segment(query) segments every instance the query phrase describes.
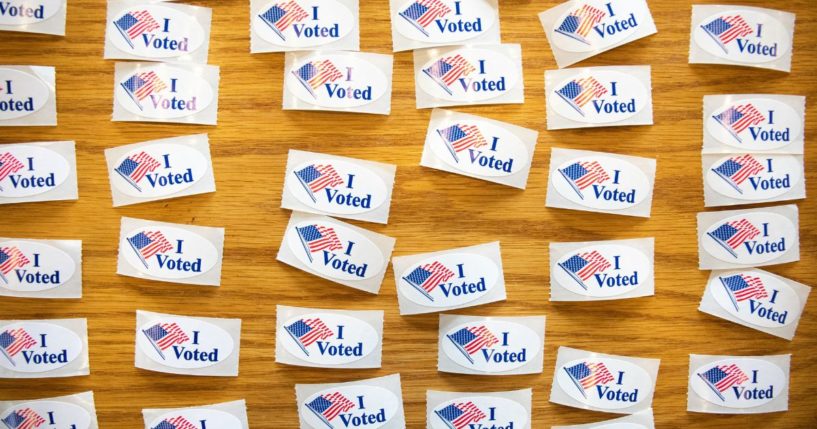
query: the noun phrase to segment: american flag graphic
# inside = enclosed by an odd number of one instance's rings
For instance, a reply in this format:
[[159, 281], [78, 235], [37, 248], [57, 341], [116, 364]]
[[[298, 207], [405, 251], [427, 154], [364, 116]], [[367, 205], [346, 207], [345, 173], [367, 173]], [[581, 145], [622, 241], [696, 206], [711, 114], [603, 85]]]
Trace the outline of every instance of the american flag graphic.
[[457, 163], [459, 160], [457, 153], [461, 152], [470, 148], [478, 148], [487, 146], [487, 141], [484, 137], [479, 129], [476, 125], [456, 124], [437, 131], [449, 151]]
[[29, 408], [12, 411], [9, 415], [1, 419], [8, 429], [34, 429], [39, 427], [47, 421], [33, 410]]
[[583, 107], [588, 103], [594, 99], [600, 98], [608, 92], [606, 88], [592, 76], [580, 79], [575, 79], [568, 83], [556, 92], [559, 97], [566, 102], [579, 113], [584, 116]]
[[0, 278], [7, 283], [5, 276], [14, 270], [25, 266], [31, 262], [17, 247], [12, 246], [10, 247], [4, 247], [0, 248]]
[[751, 103], [733, 106], [712, 117], [729, 132], [737, 141], [742, 143], [741, 133], [751, 126], [760, 124], [766, 120], [765, 116]]
[[614, 377], [603, 363], [582, 362], [573, 366], [564, 368], [570, 378], [579, 389], [582, 394], [586, 396], [585, 390], [597, 385], [602, 385], [614, 381]]
[[265, 12], [259, 15], [259, 18], [273, 30], [282, 40], [287, 41], [283, 33], [293, 24], [302, 21], [310, 16], [296, 1], [289, 1], [276, 3]]
[[407, 8], [398, 14], [405, 19], [424, 35], [428, 36], [427, 27], [436, 20], [445, 16], [451, 12], [451, 9], [439, 0], [417, 0], [407, 7]]
[[157, 323], [149, 328], [142, 330], [143, 333], [162, 359], [166, 359], [163, 352], [174, 345], [182, 344], [190, 340], [186, 333], [179, 327], [177, 323]]
[[579, 196], [582, 199], [584, 199], [583, 190], [594, 184], [603, 183], [611, 178], [597, 161], [591, 161], [589, 162], [577, 162], [559, 170], [560, 173]]
[[321, 191], [326, 188], [330, 188], [343, 185], [344, 181], [336, 171], [332, 165], [316, 165], [312, 164], [294, 173], [313, 201], [317, 202], [313, 194]]
[[478, 422], [487, 417], [485, 413], [478, 408], [472, 401], [449, 405], [439, 410], [435, 410], [435, 414], [451, 429], [461, 429]]
[[343, 75], [331, 61], [327, 60], [309, 62], [303, 65], [298, 69], [292, 72], [302, 85], [317, 99], [317, 96], [315, 92], [318, 88], [327, 83], [333, 82], [343, 77]]
[[[6, 179], [10, 175], [19, 171], [24, 168], [24, 164], [21, 162], [9, 152], [7, 152], [0, 155], [0, 182]], [[0, 190], [2, 190], [1, 186]]]
[[748, 376], [736, 365], [723, 365], [715, 366], [703, 373], [698, 373], [698, 375], [713, 391], [722, 400], [726, 401], [722, 394], [731, 387], [742, 384], [749, 380]]
[[148, 33], [160, 28], [160, 26], [151, 14], [146, 10], [127, 12], [118, 19], [114, 21], [114, 25], [118, 30], [122, 36], [129, 44], [133, 48], [132, 40], [138, 38], [144, 33]]
[[452, 278], [455, 273], [439, 262], [435, 262], [417, 267], [406, 276], [402, 277], [406, 281], [426, 297], [432, 301], [434, 300], [430, 294], [436, 287]]
[[160, 92], [168, 87], [158, 76], [155, 72], [151, 71], [134, 74], [121, 84], [123, 88], [141, 110], [141, 101], [152, 94]]
[[288, 326], [285, 326], [285, 330], [304, 352], [308, 357], [309, 355], [307, 348], [319, 340], [324, 340], [332, 337], [334, 334], [319, 317], [311, 319], [302, 319], [295, 322]]
[[152, 429], [199, 429], [197, 426], [182, 416], [179, 416], [171, 418], [165, 419]]
[[700, 26], [727, 54], [728, 52], [726, 46], [737, 38], [747, 36], [753, 32], [753, 31], [744, 19], [738, 15], [733, 16], [727, 16], [719, 17], [707, 24]]
[[586, 44], [590, 44], [586, 39], [592, 28], [598, 24], [606, 17], [606, 13], [599, 9], [586, 4], [575, 10], [569, 14], [555, 31], [559, 33], [572, 38]]
[[14, 330], [5, 330], [0, 336], [0, 349], [5, 357], [14, 365], [16, 365], [12, 358], [20, 352], [34, 347], [37, 343], [32, 336], [27, 333], [22, 327]]
[[427, 68], [423, 69], [423, 72], [438, 84], [449, 94], [453, 94], [450, 88], [452, 84], [462, 77], [468, 75], [477, 69], [462, 56], [458, 54], [457, 55], [439, 59]]
[[744, 274], [739, 274], [726, 277], [719, 277], [735, 307], [739, 311], [737, 303], [751, 299], [761, 299], [768, 298], [768, 294], [764, 285], [760, 278]]
[[738, 192], [742, 194], [743, 190], [739, 186], [747, 180], [747, 179], [764, 171], [765, 167], [750, 154], [746, 154], [741, 156], [736, 156], [731, 158], [712, 170], [716, 174], [725, 181]]
[[146, 268], [148, 267], [147, 260], [157, 254], [167, 252], [174, 248], [171, 244], [161, 232], [157, 231], [148, 231], [146, 232], [140, 232], [129, 238], [127, 240], [136, 254], [142, 261]]
[[311, 253], [317, 252], [325, 250], [331, 251], [344, 249], [336, 233], [333, 228], [316, 225], [310, 225], [305, 227], [296, 228], [303, 245], [311, 262]]
[[347, 412], [355, 407], [354, 403], [339, 392], [335, 392], [319, 396], [310, 402], [304, 405], [326, 424], [329, 428], [333, 428], [330, 422], [342, 413]]
[[147, 174], [156, 170], [161, 164], [154, 158], [142, 150], [140, 153], [129, 156], [121, 162], [119, 166], [115, 168], [116, 172], [132, 186], [141, 192], [141, 188], [137, 185]]
[[564, 270], [585, 289], [588, 289], [584, 282], [596, 274], [605, 271], [613, 265], [606, 258], [597, 251], [594, 251], [573, 255], [565, 261], [557, 264]]
[[746, 219], [740, 219], [740, 220], [728, 222], [723, 224], [713, 231], [706, 233], [726, 250], [736, 258], [738, 254], [734, 251], [745, 242], [754, 238], [760, 234], [760, 230]]
[[471, 363], [474, 363], [472, 355], [485, 348], [490, 348], [499, 342], [498, 338], [484, 325], [472, 327], [465, 327], [452, 334], [448, 334], [447, 337]]

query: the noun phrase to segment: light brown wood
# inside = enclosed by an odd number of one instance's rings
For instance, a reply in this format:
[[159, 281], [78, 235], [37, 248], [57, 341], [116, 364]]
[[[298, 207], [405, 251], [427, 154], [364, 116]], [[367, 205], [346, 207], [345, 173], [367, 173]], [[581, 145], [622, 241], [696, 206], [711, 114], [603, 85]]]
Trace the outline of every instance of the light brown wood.
[[[702, 97], [707, 94], [755, 92], [797, 94], [809, 96], [806, 131], [809, 142], [817, 133], [814, 97], [817, 91], [817, 10], [811, 0], [743, 0], [741, 4], [775, 7], [797, 13], [792, 73], [687, 64], [691, 0], [650, 0], [659, 33], [583, 62], [580, 66], [649, 64], [653, 66], [654, 126], [546, 132], [543, 73], [556, 67], [536, 15], [557, 1], [501, 0], [502, 41], [523, 44], [526, 104], [456, 109], [536, 129], [541, 132], [527, 191], [521, 191], [418, 166], [430, 110], [415, 110], [411, 52], [395, 54], [392, 116], [281, 111], [283, 54], [249, 55], [248, 0], [192, 1], [214, 8], [209, 63], [221, 66], [219, 125], [215, 127], [111, 122], [114, 61], [102, 60], [105, 19], [104, 1], [69, 0], [67, 37], [0, 33], [0, 64], [52, 65], [57, 67], [59, 126], [55, 128], [6, 128], [0, 131], [1, 143], [52, 140], [77, 140], [80, 201], [2, 206], [2, 237], [83, 239], [84, 298], [76, 301], [2, 300], [2, 319], [85, 317], [89, 319], [91, 376], [49, 380], [0, 380], [1, 399], [37, 398], [94, 390], [100, 428], [141, 428], [141, 408], [198, 405], [247, 398], [251, 428], [298, 428], [293, 384], [346, 381], [401, 372], [408, 428], [425, 427], [425, 389], [483, 391], [534, 388], [533, 428], [607, 420], [615, 415], [578, 410], [548, 403], [556, 351], [561, 345], [608, 353], [661, 359], [654, 406], [657, 428], [740, 428], [744, 427], [807, 428], [817, 427], [817, 297], [811, 297], [793, 343], [699, 313], [697, 308], [708, 274], [697, 269], [695, 214], [703, 209], [701, 167]], [[491, 378], [437, 373], [437, 315], [399, 317], [391, 269], [376, 297], [319, 279], [274, 261], [290, 212], [279, 208], [287, 150], [294, 148], [398, 164], [390, 225], [356, 224], [397, 238], [396, 256], [501, 240], [508, 301], [456, 312], [475, 315], [548, 315], [543, 375]], [[606, 151], [657, 158], [658, 170], [652, 218], [639, 219], [544, 208], [550, 150], [552, 146]], [[315, 370], [279, 365], [274, 362], [275, 305], [386, 310], [383, 368], [379, 370]], [[122, 144], [202, 132], [210, 133], [218, 193], [113, 209], [102, 150]], [[548, 242], [656, 237], [656, 297], [591, 304], [549, 303]], [[223, 279], [219, 289], [143, 281], [115, 275], [120, 216], [226, 227]], [[243, 319], [240, 377], [228, 379], [171, 376], [133, 368], [135, 309], [173, 313]], [[789, 412], [757, 416], [698, 415], [685, 412], [689, 353], [751, 355], [793, 353]], [[817, 199], [800, 200], [801, 262], [770, 268], [774, 272], [817, 287]], [[361, 0], [362, 50], [383, 53], [392, 52], [387, 0]], [[817, 156], [809, 146], [806, 157], [807, 181], [816, 181]]]

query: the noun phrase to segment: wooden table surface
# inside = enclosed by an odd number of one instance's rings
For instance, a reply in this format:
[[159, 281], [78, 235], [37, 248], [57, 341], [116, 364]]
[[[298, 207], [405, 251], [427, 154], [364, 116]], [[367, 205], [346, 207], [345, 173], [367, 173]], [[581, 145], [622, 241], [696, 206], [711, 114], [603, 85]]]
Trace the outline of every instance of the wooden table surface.
[[[617, 416], [570, 408], [548, 403], [557, 348], [561, 345], [607, 353], [662, 359], [653, 406], [657, 428], [741, 428], [747, 425], [780, 428], [817, 428], [817, 296], [808, 303], [794, 341], [788, 342], [696, 311], [709, 273], [697, 270], [695, 213], [704, 210], [700, 160], [703, 95], [751, 92], [808, 95], [806, 136], [817, 136], [817, 72], [817, 11], [812, 0], [742, 0], [737, 3], [783, 9], [797, 14], [792, 74], [764, 70], [687, 64], [691, 3], [687, 0], [650, 0], [659, 33], [585, 61], [579, 66], [652, 64], [655, 126], [546, 132], [543, 71], [557, 68], [536, 14], [555, 5], [557, 1], [501, 0], [502, 42], [523, 44], [526, 104], [456, 109], [540, 130], [540, 136], [526, 192], [418, 166], [431, 110], [415, 110], [412, 53], [395, 54], [392, 114], [386, 117], [353, 114], [282, 111], [283, 54], [249, 55], [248, 0], [189, 1], [214, 8], [209, 63], [221, 66], [218, 127], [111, 122], [114, 61], [102, 60], [106, 8], [101, 0], [69, 0], [66, 38], [8, 32], [0, 34], [1, 64], [50, 65], [57, 68], [59, 127], [2, 128], [0, 143], [58, 140], [76, 140], [80, 200], [2, 206], [2, 236], [83, 240], [84, 297], [80, 300], [2, 299], [2, 319], [88, 317], [91, 376], [62, 379], [0, 380], [1, 399], [25, 399], [94, 391], [100, 428], [142, 428], [141, 408], [194, 406], [246, 398], [253, 429], [298, 428], [293, 384], [349, 381], [401, 372], [407, 427], [424, 428], [426, 390], [483, 391], [534, 388], [533, 428], [601, 421]], [[275, 258], [290, 211], [279, 209], [287, 151], [292, 148], [374, 160], [398, 165], [389, 225], [353, 223], [397, 238], [394, 256], [425, 252], [501, 240], [508, 301], [455, 312], [472, 315], [547, 315], [544, 374], [502, 377], [477, 377], [436, 372], [438, 314], [399, 317], [393, 275], [390, 269], [377, 296], [343, 287], [276, 262]], [[641, 219], [544, 208], [551, 146], [639, 155], [659, 160], [652, 217]], [[274, 363], [275, 304], [315, 307], [386, 310], [383, 364], [380, 370], [315, 370]], [[209, 132], [218, 192], [211, 194], [113, 209], [103, 150], [124, 144], [201, 132]], [[656, 296], [639, 299], [593, 303], [549, 303], [548, 242], [656, 237]], [[122, 216], [227, 228], [222, 286], [210, 288], [147, 281], [115, 275], [119, 224]], [[134, 369], [135, 310], [243, 319], [239, 377], [224, 379], [169, 375]], [[700, 415], [685, 412], [689, 353], [751, 355], [792, 353], [789, 412], [755, 416]], [[800, 206], [801, 261], [769, 269], [776, 273], [817, 287], [817, 200], [813, 195]], [[361, 49], [391, 54], [388, 0], [361, 0]], [[809, 147], [805, 162], [808, 182], [816, 180], [817, 156]]]

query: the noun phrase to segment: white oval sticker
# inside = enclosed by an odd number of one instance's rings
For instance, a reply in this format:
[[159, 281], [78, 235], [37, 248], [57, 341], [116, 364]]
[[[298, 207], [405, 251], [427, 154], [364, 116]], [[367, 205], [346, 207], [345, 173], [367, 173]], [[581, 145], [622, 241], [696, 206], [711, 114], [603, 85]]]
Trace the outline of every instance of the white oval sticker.
[[295, 167], [287, 182], [289, 190], [300, 202], [319, 211], [333, 214], [348, 215], [364, 213], [378, 208], [387, 201], [387, 190], [383, 179], [376, 173], [361, 165], [339, 160], [318, 159], [305, 162]]
[[478, 299], [488, 294], [494, 287], [499, 277], [500, 271], [495, 262], [484, 256], [471, 253], [449, 253], [426, 259], [412, 266], [401, 274], [399, 281], [401, 292], [412, 301], [423, 306], [434, 307], [444, 307], [459, 306]]
[[[36, 428], [42, 424], [47, 422], [51, 425], [56, 424], [73, 429], [88, 429], [91, 424], [91, 417], [87, 411], [81, 407], [70, 403], [58, 401], [46, 400], [40, 400], [23, 403], [10, 408], [4, 411], [0, 415], [0, 419], [7, 424], [9, 428], [19, 429], [32, 428]], [[35, 423], [29, 426], [25, 426], [26, 422]], [[14, 425], [16, 421], [20, 425]]]
[[770, 199], [785, 194], [798, 185], [801, 178], [803, 165], [798, 159], [790, 155], [764, 155], [740, 154], [723, 157], [714, 163], [706, 173], [707, 184], [718, 193], [731, 198], [750, 201], [758, 201]]
[[124, 9], [110, 25], [112, 29], [109, 35], [116, 47], [122, 51], [138, 56], [149, 58], [173, 58], [189, 54], [201, 47], [205, 39], [205, 31], [194, 16], [189, 15], [178, 9], [150, 4], [141, 5]]
[[13, 292], [39, 292], [59, 287], [69, 281], [73, 276], [76, 270], [76, 264], [69, 254], [55, 247], [41, 242], [18, 240], [0, 241], [0, 287]]
[[184, 117], [198, 113], [206, 109], [212, 102], [214, 98], [214, 90], [205, 79], [185, 70], [165, 64], [143, 68], [136, 72], [128, 75], [115, 86], [116, 98], [125, 109], [136, 115], [158, 119], [170, 119]]
[[330, 428], [341, 427], [365, 427], [369, 429], [376, 429], [387, 424], [396, 414], [400, 405], [397, 397], [390, 391], [380, 387], [360, 385], [351, 385], [349, 386], [340, 386], [319, 392], [307, 398], [300, 408], [301, 417], [310, 427], [319, 428], [326, 427]]
[[2, 356], [0, 360], [0, 365], [9, 371], [28, 373], [40, 373], [54, 370], [64, 367], [81, 355], [84, 347], [83, 342], [77, 334], [70, 330], [55, 324], [39, 322], [17, 322], [0, 328], [0, 340]]
[[0, 120], [8, 120], [20, 118], [35, 113], [44, 107], [50, 98], [50, 91], [46, 83], [35, 75], [13, 69], [0, 67]]
[[603, 50], [604, 48], [618, 44], [631, 37], [640, 30], [640, 25], [647, 20], [647, 9], [640, 7], [639, 2], [614, 2], [615, 6], [608, 0], [585, 0], [580, 2], [574, 2], [575, 6], [571, 8], [555, 22], [551, 35], [551, 40], [561, 49], [571, 52], [586, 52]]
[[314, 56], [309, 60], [295, 64], [285, 77], [286, 87], [301, 100], [310, 104], [332, 108], [348, 108], [357, 107], [369, 104], [379, 99], [390, 90], [390, 85], [386, 76], [378, 67], [364, 59], [348, 55], [333, 54], [329, 55]]
[[699, 25], [694, 28], [694, 39], [699, 46], [712, 55], [732, 61], [753, 64], [770, 62], [781, 58], [791, 49], [790, 32], [775, 18], [765, 13], [759, 11], [742, 9], [725, 11], [712, 15], [701, 21]]
[[[529, 426], [529, 415], [525, 407], [515, 401], [505, 398], [490, 396], [471, 396], [458, 398], [443, 403], [431, 410], [427, 421], [431, 423], [430, 429], [450, 429], [458, 427], [465, 428], [502, 428], [525, 429]], [[467, 419], [467, 423], [461, 423]]]
[[147, 323], [139, 328], [136, 335], [140, 350], [154, 361], [162, 365], [182, 369], [195, 369], [208, 367], [224, 361], [231, 355], [235, 348], [235, 344], [230, 334], [220, 327], [210, 323], [195, 319], [178, 317], [169, 317]]
[[767, 212], [754, 212], [727, 218], [710, 226], [700, 239], [707, 252], [720, 260], [732, 263], [751, 265], [769, 262], [782, 256], [790, 250], [797, 237], [797, 231], [789, 219], [779, 214]]
[[443, 352], [453, 361], [466, 368], [489, 373], [497, 373], [509, 371], [523, 366], [537, 359], [542, 347], [541, 339], [538, 334], [526, 326], [516, 323], [499, 320], [487, 320], [481, 323], [471, 323], [459, 325], [448, 331], [440, 341]]
[[484, 121], [469, 121], [471, 122], [449, 123], [436, 130], [437, 135], [431, 146], [437, 156], [451, 166], [465, 173], [481, 176], [492, 177], [500, 177], [509, 176], [519, 172], [529, 164], [529, 154], [527, 148], [517, 136], [503, 128]]
[[580, 295], [598, 297], [612, 297], [633, 291], [643, 284], [652, 274], [650, 261], [644, 253], [630, 246], [607, 244], [587, 247], [569, 253], [554, 265], [551, 269], [554, 277], [559, 284], [570, 291]]
[[593, 156], [573, 159], [564, 163], [553, 172], [550, 179], [554, 187], [561, 195], [574, 203], [594, 209], [617, 210], [633, 207], [645, 200], [651, 192], [649, 180], [643, 171], [629, 162], [621, 159], [604, 156]]
[[166, 413], [155, 419], [150, 423], [149, 427], [155, 429], [181, 428], [188, 429], [194, 428], [235, 429], [241, 429], [244, 427], [241, 421], [236, 417], [226, 412], [214, 409], [200, 408], [191, 408]]
[[165, 226], [149, 226], [130, 231], [124, 237], [121, 247], [129, 264], [141, 272], [156, 277], [166, 279], [180, 279], [198, 276], [207, 272], [218, 263], [218, 252], [216, 248], [210, 241], [199, 235], [190, 231], [178, 228]]
[[548, 94], [550, 105], [558, 114], [568, 119], [579, 122], [597, 124], [603, 124], [623, 121], [634, 116], [647, 106], [650, 99], [649, 90], [635, 77], [621, 72], [595, 70], [592, 74], [584, 73], [565, 80], [557, 84], [556, 89], [553, 94]]
[[556, 378], [561, 389], [577, 401], [597, 408], [616, 410], [635, 406], [651, 395], [653, 387], [653, 381], [647, 371], [632, 363], [617, 359], [600, 357], [592, 359], [583, 359], [571, 361], [562, 366], [557, 372]]
[[347, 36], [355, 28], [356, 20], [351, 11], [343, 4], [335, 0], [297, 0], [295, 1], [277, 1], [267, 4], [254, 19], [253, 26], [255, 31], [266, 41], [277, 45], [296, 48], [312, 48], [337, 42]]
[[706, 128], [708, 133], [724, 144], [737, 148], [741, 151], [761, 151], [778, 150], [801, 138], [803, 127], [802, 117], [789, 105], [780, 101], [768, 98], [757, 97], [745, 99], [732, 100], [716, 109], [706, 121]]
[[462, 48], [450, 52], [443, 56], [430, 61], [423, 66], [416, 78], [419, 85], [425, 92], [437, 98], [454, 101], [473, 102], [486, 100], [498, 97], [516, 87], [520, 72], [516, 67], [518, 62], [499, 52], [480, 48]]
[[54, 16], [62, 7], [63, 0], [38, 0], [35, 5], [31, 0], [5, 0], [0, 7], [0, 25], [7, 25], [14, 26], [40, 23]]
[[285, 322], [282, 327], [284, 333], [279, 338], [288, 352], [302, 360], [316, 364], [337, 365], [346, 364], [357, 361], [369, 355], [378, 346], [380, 339], [375, 329], [369, 324], [357, 318], [341, 314], [331, 313], [315, 313], [296, 317]]
[[768, 361], [750, 358], [735, 358], [717, 361], [697, 368], [691, 378], [690, 382], [695, 393], [704, 399], [714, 404], [725, 407], [743, 409], [757, 407], [772, 401], [779, 395], [786, 391], [788, 382], [782, 369]]
[[55, 189], [64, 183], [70, 172], [70, 166], [67, 160], [61, 155], [53, 150], [38, 146], [28, 145], [14, 145], [6, 147], [6, 151], [0, 154], [0, 196], [10, 198], [26, 197], [41, 194]]
[[339, 280], [362, 280], [376, 276], [383, 271], [386, 261], [380, 248], [365, 236], [343, 225], [329, 221], [319, 223], [309, 222], [302, 222], [296, 225], [287, 232], [287, 243], [298, 259], [312, 270]]
[[410, 0], [405, 2], [396, 10], [392, 20], [395, 27], [400, 34], [410, 39], [418, 41], [439, 44], [457, 44], [477, 37], [483, 34], [493, 27], [498, 18], [496, 9], [484, 0], [473, 0], [466, 2], [451, 0], [442, 0], [431, 2], [421, 2]]
[[133, 197], [161, 197], [178, 193], [194, 185], [205, 175], [209, 167], [206, 157], [200, 152], [188, 146], [176, 144], [164, 144], [162, 145], [148, 145], [132, 150], [117, 160], [112, 174], [114, 183], [118, 190]]
[[715, 299], [722, 308], [735, 317], [753, 325], [766, 328], [778, 328], [789, 325], [800, 317], [802, 305], [796, 292], [784, 282], [775, 277], [760, 271], [737, 271], [726, 273], [714, 278], [710, 282], [709, 287]]

